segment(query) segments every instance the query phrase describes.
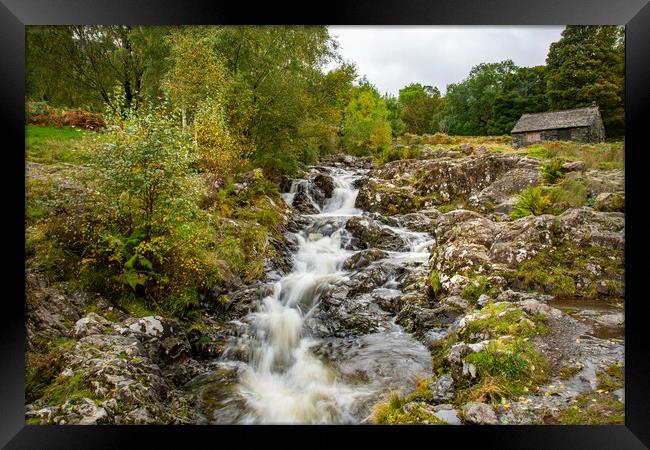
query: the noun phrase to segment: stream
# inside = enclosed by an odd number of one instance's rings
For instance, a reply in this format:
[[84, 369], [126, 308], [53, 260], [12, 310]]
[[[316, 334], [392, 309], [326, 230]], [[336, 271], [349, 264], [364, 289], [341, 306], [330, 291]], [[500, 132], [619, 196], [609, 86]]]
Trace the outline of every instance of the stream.
[[[356, 215], [365, 218], [364, 211], [355, 207], [357, 192], [354, 183], [367, 174], [364, 169], [321, 166], [310, 170], [329, 173], [334, 185], [330, 198], [319, 196], [312, 178], [294, 180], [289, 191], [281, 196], [291, 206], [298, 193], [312, 203], [315, 213], [300, 215], [301, 230], [285, 236], [294, 243], [293, 270], [278, 280], [269, 282], [270, 295], [260, 298], [256, 311], [241, 319], [237, 348], [247, 347], [248, 361], [230, 360], [228, 351], [214, 363], [213, 376], [195, 383], [193, 387], [212, 403], [208, 423], [366, 423], [370, 417], [372, 404], [383, 401], [392, 390], [403, 393], [413, 389], [418, 380], [431, 374], [431, 356], [427, 348], [394, 322], [394, 314], [379, 306], [401, 297], [401, 282], [414, 270], [426, 270], [432, 241], [428, 234], [373, 221], [402, 242], [397, 248], [386, 250], [383, 257], [360, 269], [344, 268], [345, 261], [362, 249], [346, 228], [347, 221]], [[364, 332], [355, 331], [355, 320], [364, 320]]]

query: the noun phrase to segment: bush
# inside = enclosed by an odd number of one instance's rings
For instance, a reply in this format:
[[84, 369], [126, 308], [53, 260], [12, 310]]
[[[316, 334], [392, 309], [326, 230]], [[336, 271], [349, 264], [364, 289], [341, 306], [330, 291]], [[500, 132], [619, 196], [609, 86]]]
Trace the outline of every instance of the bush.
[[518, 200], [513, 209], [511, 214], [512, 218], [516, 219], [531, 215], [539, 215], [548, 213], [551, 206], [551, 200], [548, 194], [543, 191], [541, 186], [527, 188], [518, 195]]
[[564, 178], [566, 171], [563, 167], [563, 161], [559, 158], [555, 158], [550, 161], [546, 163], [542, 166], [542, 176], [543, 182], [549, 184], [553, 184], [560, 180]]
[[179, 121], [161, 107], [155, 110], [144, 112], [141, 117], [130, 117], [123, 122], [121, 127], [113, 127], [108, 136], [108, 143], [99, 149], [93, 162], [97, 170], [96, 187], [103, 199], [96, 212], [99, 223], [95, 230], [95, 242], [85, 253], [87, 278], [102, 281], [105, 288], [113, 284], [110, 295], [121, 297], [131, 293], [156, 309], [180, 316], [184, 315], [198, 304], [196, 290], [215, 282], [218, 272], [216, 264], [209, 251], [214, 245], [214, 235], [209, 224], [209, 215], [198, 208], [197, 203], [201, 193], [201, 183], [193, 168], [198, 157], [191, 136], [175, 126]]
[[53, 108], [49, 106], [46, 102], [28, 102], [26, 109], [28, 123], [36, 125], [45, 125], [60, 128], [66, 126], [96, 131], [105, 127], [105, 122], [102, 114], [79, 109], [70, 110]]

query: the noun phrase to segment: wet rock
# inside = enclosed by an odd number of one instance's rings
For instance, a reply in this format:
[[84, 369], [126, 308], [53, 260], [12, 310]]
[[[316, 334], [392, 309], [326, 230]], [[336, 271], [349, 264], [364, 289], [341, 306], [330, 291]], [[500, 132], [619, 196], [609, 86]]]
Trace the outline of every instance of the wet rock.
[[330, 198], [334, 189], [334, 185], [332, 177], [326, 174], [320, 173], [314, 177], [313, 181], [316, 186], [323, 192], [326, 198]]
[[419, 211], [420, 212], [405, 214], [400, 216], [396, 216], [399, 222], [399, 225], [407, 228], [411, 230], [433, 234], [435, 233], [437, 227], [437, 223], [436, 219], [442, 214], [436, 209], [431, 207], [431, 209]]
[[394, 232], [381, 226], [377, 222], [366, 216], [356, 216], [349, 219], [346, 225], [346, 229], [352, 234], [353, 238], [352, 244], [357, 247], [364, 248], [368, 248], [375, 247], [387, 250], [399, 250], [404, 248], [405, 244], [402, 238]]
[[294, 197], [291, 205], [293, 209], [303, 214], [317, 214], [319, 211], [318, 207], [316, 206], [305, 185], [300, 185]]
[[449, 326], [461, 314], [458, 310], [447, 305], [442, 305], [436, 308], [428, 308], [415, 304], [408, 304], [400, 310], [394, 321], [401, 325], [406, 330], [419, 336], [423, 336], [427, 331], [433, 328], [441, 328]]
[[624, 324], [624, 313], [615, 313], [613, 314], [608, 314], [600, 316], [596, 319], [597, 323], [603, 326], [608, 327], [618, 327]]
[[492, 425], [499, 424], [497, 416], [493, 408], [485, 403], [473, 402], [469, 402], [463, 406], [463, 417], [466, 423], [480, 425]]
[[438, 405], [432, 409], [434, 409], [433, 415], [439, 419], [445, 422], [450, 425], [461, 425], [462, 423], [457, 411], [455, 409], [452, 404], [444, 404], [442, 405]]
[[343, 268], [347, 270], [354, 270], [369, 266], [372, 262], [383, 259], [387, 257], [387, 253], [381, 250], [374, 248], [370, 248], [372, 249], [363, 250], [356, 253], [346, 260], [343, 264]]
[[390, 278], [397, 276], [404, 269], [388, 264], [384, 264], [372, 265], [367, 267], [345, 282], [345, 286], [349, 292], [348, 296], [354, 296], [363, 293], [368, 293], [379, 287], [384, 285]]

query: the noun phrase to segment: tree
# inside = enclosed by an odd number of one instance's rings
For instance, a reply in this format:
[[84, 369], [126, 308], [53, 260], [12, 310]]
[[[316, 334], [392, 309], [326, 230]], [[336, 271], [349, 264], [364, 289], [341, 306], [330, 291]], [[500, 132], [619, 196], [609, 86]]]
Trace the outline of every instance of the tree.
[[487, 132], [492, 135], [509, 134], [522, 114], [548, 111], [548, 104], [546, 94], [545, 66], [537, 66], [535, 67], [518, 67], [514, 73], [506, 75], [494, 100], [492, 116], [488, 121]]
[[143, 94], [147, 92], [155, 94], [159, 79], [163, 71], [157, 62], [166, 51], [159, 37], [166, 32], [163, 28], [132, 26], [84, 26], [29, 27], [27, 32], [28, 64], [27, 94], [31, 99], [51, 101], [55, 104], [68, 106], [86, 104], [89, 108], [102, 109], [106, 104], [114, 113], [139, 108], [143, 100]]
[[567, 26], [562, 33], [562, 38], [551, 45], [547, 59], [547, 93], [551, 109], [564, 109], [588, 106], [595, 102], [600, 108], [607, 135], [613, 137], [622, 136], [624, 132], [624, 33], [623, 27], [613, 26]]
[[431, 132], [433, 116], [441, 110], [442, 103], [440, 93], [437, 88], [429, 86], [424, 86], [418, 83], [414, 83], [402, 88], [399, 92], [399, 103], [401, 106], [400, 118], [405, 125], [406, 132], [417, 134], [423, 134]]
[[401, 105], [397, 97], [396, 97], [387, 93], [382, 97], [385, 103], [388, 111], [388, 118], [391, 128], [393, 137], [398, 136], [404, 133], [406, 129], [406, 126], [400, 117], [401, 109]]
[[201, 102], [209, 97], [218, 103], [221, 99], [226, 76], [225, 69], [221, 61], [213, 50], [214, 41], [209, 31], [199, 28], [184, 28], [175, 30], [168, 36], [170, 48], [169, 59], [169, 70], [165, 75], [162, 84], [174, 105], [180, 109], [183, 129], [187, 127], [192, 120]]
[[488, 135], [488, 125], [494, 114], [493, 110], [496, 96], [500, 92], [502, 84], [507, 76], [515, 72], [516, 67], [510, 59], [499, 63], [483, 63], [473, 67], [467, 79], [460, 83], [448, 85], [446, 97], [447, 103], [443, 120], [448, 124], [450, 133], [461, 135]]
[[365, 155], [379, 150], [382, 146], [391, 143], [391, 129], [388, 119], [388, 111], [385, 103], [374, 86], [362, 78], [362, 84], [357, 88], [354, 96], [345, 110], [345, 129], [343, 141], [345, 146], [352, 154]]
[[[329, 61], [339, 61], [336, 42], [330, 38], [326, 26], [242, 26], [216, 28], [214, 49], [223, 60], [232, 78], [225, 100], [230, 125], [252, 143], [252, 159], [270, 175], [296, 171], [299, 159], [306, 158], [335, 135], [340, 123], [340, 117], [331, 113], [331, 108], [339, 107], [347, 94], [345, 85], [352, 85], [348, 68], [328, 76], [322, 70]], [[305, 149], [312, 150], [305, 155]]]

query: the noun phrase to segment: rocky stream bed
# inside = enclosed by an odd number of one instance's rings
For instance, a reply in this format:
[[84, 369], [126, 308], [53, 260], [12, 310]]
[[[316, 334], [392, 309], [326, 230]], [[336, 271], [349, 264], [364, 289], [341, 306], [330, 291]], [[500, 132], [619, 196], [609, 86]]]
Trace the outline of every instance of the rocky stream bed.
[[[606, 201], [624, 190], [622, 171], [595, 171], [569, 163], [567, 177], [584, 181], [599, 206], [570, 208], [558, 215], [529, 216], [514, 220], [508, 215], [521, 189], [540, 184], [539, 159], [463, 147], [425, 155], [423, 159], [394, 161], [376, 168], [371, 158], [335, 157], [308, 168], [303, 177], [282, 183], [283, 199], [292, 208], [284, 227], [284, 242], [277, 243], [281, 261], [268, 261], [266, 279], [248, 285], [218, 286], [205, 298], [206, 312], [188, 324], [159, 316], [129, 317], [96, 296], [46, 286], [36, 274], [26, 274], [28, 347], [44, 339], [68, 338], [70, 343], [61, 350], [59, 381], [65, 400], [30, 399], [25, 416], [30, 423], [89, 424], [366, 423], [376, 421], [376, 406], [397, 392], [402, 400], [392, 408], [409, 423], [454, 424], [520, 424], [551, 423], [581, 402], [585, 394], [606, 395], [607, 402], [624, 402], [624, 389], [617, 385], [603, 390], [603, 375], [623, 366], [625, 214]], [[509, 355], [516, 340], [544, 361], [544, 376], [518, 394], [496, 403], [490, 391], [481, 397], [472, 387], [487, 380], [476, 354], [487, 352]]]

